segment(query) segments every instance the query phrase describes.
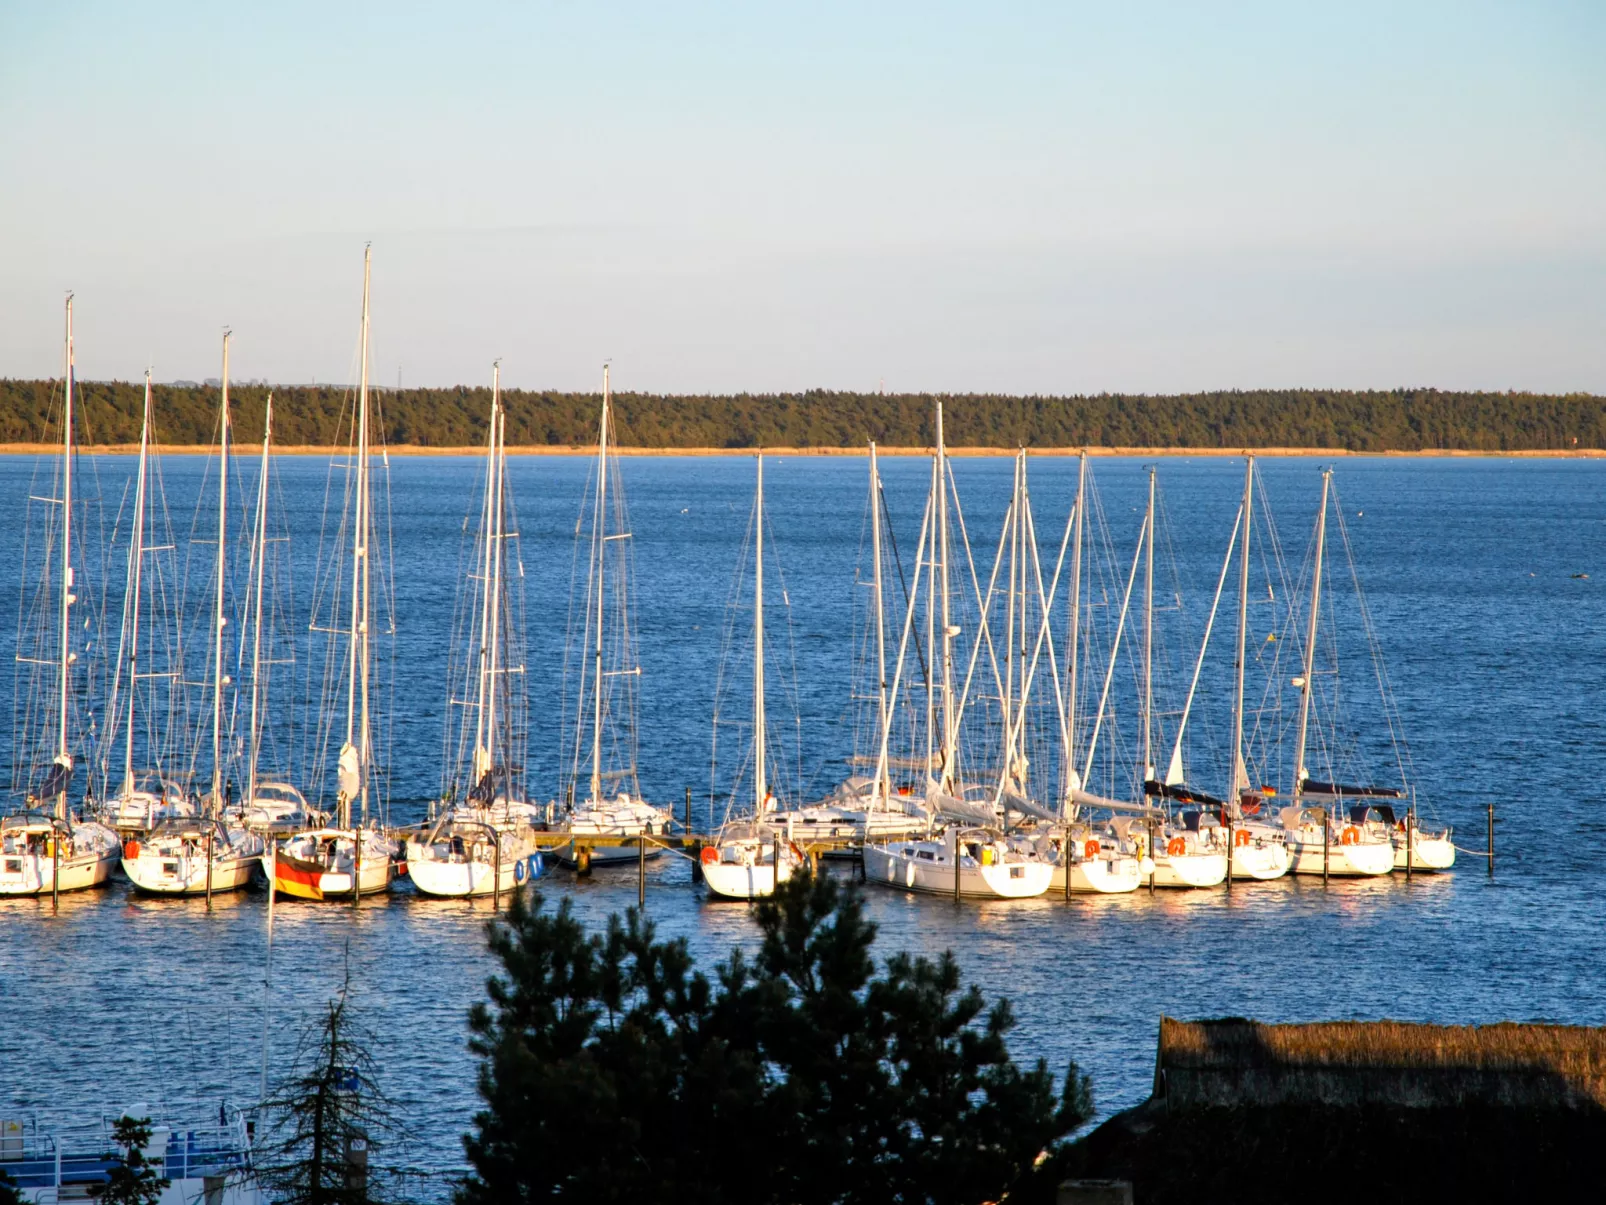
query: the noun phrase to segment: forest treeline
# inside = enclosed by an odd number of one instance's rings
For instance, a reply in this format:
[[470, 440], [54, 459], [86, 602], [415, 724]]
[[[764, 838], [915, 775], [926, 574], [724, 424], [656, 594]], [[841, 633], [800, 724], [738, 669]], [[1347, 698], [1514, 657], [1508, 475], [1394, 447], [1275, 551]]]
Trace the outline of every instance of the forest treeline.
[[[1256, 390], [1170, 395], [1108, 394], [1069, 397], [943, 394], [947, 442], [954, 447], [1032, 447], [1321, 448], [1359, 452], [1441, 450], [1534, 451], [1606, 448], [1606, 396], [1412, 390], [1388, 391]], [[870, 438], [889, 447], [930, 445], [934, 394], [850, 394], [824, 390], [789, 394], [689, 395], [615, 394], [618, 443], [643, 448], [861, 447]], [[488, 388], [375, 389], [386, 444], [443, 447], [478, 446], [485, 439]], [[599, 394], [509, 390], [504, 392], [509, 446], [582, 446], [595, 443]], [[275, 441], [282, 445], [340, 445], [348, 441], [352, 391], [337, 386], [274, 387]], [[102, 444], [137, 443], [143, 386], [122, 382], [79, 382], [80, 440]], [[157, 385], [153, 391], [158, 440], [167, 445], [205, 445], [215, 439], [217, 388]], [[47, 437], [61, 382], [0, 379], [0, 443], [39, 442]], [[268, 388], [259, 384], [232, 386], [236, 439], [258, 440]]]

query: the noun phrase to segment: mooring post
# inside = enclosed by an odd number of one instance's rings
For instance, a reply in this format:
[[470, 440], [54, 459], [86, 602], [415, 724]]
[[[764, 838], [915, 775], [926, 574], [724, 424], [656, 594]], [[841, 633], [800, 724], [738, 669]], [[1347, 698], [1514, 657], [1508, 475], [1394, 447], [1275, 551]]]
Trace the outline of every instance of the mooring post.
[[1323, 883], [1324, 887], [1328, 886], [1329, 874], [1330, 844], [1332, 825], [1330, 814], [1325, 814], [1324, 819], [1323, 846]]
[[1495, 873], [1495, 824], [1494, 805], [1491, 801], [1487, 806], [1487, 869], [1488, 877], [1492, 879]]
[[960, 865], [961, 835], [957, 827], [954, 831], [954, 844], [953, 863], [954, 867], [953, 888], [953, 898], [956, 905], [961, 901], [961, 876]]
[[500, 871], [501, 867], [500, 837], [493, 825], [491, 831], [493, 846], [494, 871], [493, 876], [493, 912], [499, 912]]
[[576, 845], [574, 849], [576, 870], [577, 877], [589, 876], [592, 868], [591, 855], [591, 847], [587, 845]]
[[1414, 802], [1412, 806], [1408, 811], [1406, 822], [1406, 877], [1408, 882], [1412, 881], [1414, 869], [1414, 852], [1416, 821]]
[[208, 826], [207, 832], [206, 849], [207, 864], [206, 869], [206, 902], [208, 910], [212, 909], [213, 883], [214, 841], [215, 824]]
[[360, 884], [362, 849], [362, 832], [361, 827], [353, 828], [354, 842], [353, 904], [354, 908], [360, 908]]
[[1235, 847], [1235, 835], [1233, 827], [1232, 817], [1223, 810], [1223, 814], [1226, 819], [1226, 851], [1227, 863], [1225, 884], [1229, 893], [1232, 885], [1232, 863]]
[[638, 840], [638, 907], [644, 907], [646, 895], [646, 863], [647, 837], [644, 833]]
[[688, 836], [692, 831], [692, 789], [688, 784], [685, 788], [684, 821], [684, 830]]
[[[53, 825], [51, 838], [52, 856], [52, 907], [53, 913], [59, 909], [59, 886], [61, 859], [60, 855], [62, 835]], [[1491, 875], [1492, 873], [1492, 856], [1491, 858]]]

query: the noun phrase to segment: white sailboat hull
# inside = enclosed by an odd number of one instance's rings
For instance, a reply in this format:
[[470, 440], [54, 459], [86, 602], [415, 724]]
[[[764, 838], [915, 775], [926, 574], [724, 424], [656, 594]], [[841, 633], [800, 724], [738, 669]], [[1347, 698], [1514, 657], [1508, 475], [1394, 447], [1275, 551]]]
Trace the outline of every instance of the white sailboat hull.
[[[966, 897], [983, 898], [1029, 898], [1043, 895], [1049, 888], [1054, 868], [1046, 862], [1031, 861], [970, 864], [970, 859], [963, 859], [959, 871], [959, 894]], [[894, 846], [866, 846], [864, 850], [866, 880], [896, 889], [952, 896], [955, 888], [953, 863], [906, 856]]]
[[[1075, 894], [1117, 894], [1133, 892], [1145, 881], [1144, 868], [1139, 859], [1126, 855], [1117, 854], [1073, 861], [1069, 867], [1070, 893]], [[1062, 863], [1052, 866], [1050, 889], [1063, 892], [1066, 888], [1067, 869]]]
[[1276, 841], [1235, 846], [1232, 853], [1232, 876], [1235, 880], [1270, 881], [1284, 877], [1288, 873], [1292, 860], [1288, 848], [1284, 843]]
[[[1373, 877], [1389, 874], [1394, 868], [1394, 850], [1391, 842], [1365, 842], [1349, 844], [1333, 841], [1327, 844], [1325, 864], [1328, 877]], [[1324, 846], [1321, 840], [1303, 840], [1291, 835], [1288, 841], [1292, 873], [1320, 876], [1324, 873]]]
[[58, 861], [38, 848], [12, 853], [0, 853], [0, 897], [39, 895], [88, 889], [107, 883], [118, 860], [120, 846], [114, 832], [98, 823], [86, 823], [74, 826], [74, 852]]
[[411, 847], [407, 862], [408, 874], [416, 890], [425, 895], [442, 898], [461, 898], [507, 893], [519, 888], [532, 877], [528, 849], [504, 857], [499, 873], [492, 863], [478, 860], [453, 862], [418, 856], [415, 847]]
[[[1410, 870], [1415, 871], [1441, 871], [1451, 869], [1455, 861], [1456, 851], [1448, 831], [1441, 835], [1429, 836], [1418, 830], [1412, 843]], [[1407, 851], [1405, 834], [1397, 833], [1394, 839], [1394, 870], [1407, 870]]]
[[[776, 886], [776, 870], [773, 863], [748, 865], [737, 863], [716, 862], [702, 864], [702, 873], [710, 895], [729, 900], [748, 900], [773, 896]], [[791, 876], [791, 865], [783, 859], [779, 879], [786, 882]]]
[[[124, 857], [121, 862], [124, 873], [139, 892], [156, 895], [203, 895], [207, 893], [207, 859], [203, 856], [170, 856], [142, 849], [135, 858]], [[210, 890], [214, 893], [236, 890], [247, 886], [261, 860], [261, 854], [238, 854], [213, 859]]]
[[1228, 868], [1227, 854], [1220, 852], [1201, 852], [1176, 855], [1160, 854], [1154, 859], [1153, 883], [1158, 888], [1205, 888], [1219, 885], [1225, 881]]

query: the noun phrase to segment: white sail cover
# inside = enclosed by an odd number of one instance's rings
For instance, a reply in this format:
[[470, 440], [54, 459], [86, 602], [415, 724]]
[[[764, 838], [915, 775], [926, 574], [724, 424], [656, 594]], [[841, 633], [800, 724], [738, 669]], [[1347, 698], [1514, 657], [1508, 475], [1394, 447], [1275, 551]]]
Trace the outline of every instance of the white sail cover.
[[992, 805], [972, 803], [939, 791], [933, 791], [926, 797], [926, 804], [929, 810], [941, 817], [952, 821], [991, 825], [997, 824], [999, 817]]
[[1006, 808], [1021, 814], [1034, 816], [1048, 821], [1057, 821], [1061, 818], [1056, 811], [1012, 791], [1005, 791], [1002, 796], [1002, 801]]
[[1080, 806], [1138, 813], [1150, 813], [1162, 810], [1150, 805], [1123, 801], [1101, 796], [1076, 788], [1070, 792], [1070, 802]]
[[348, 742], [343, 745], [339, 756], [338, 767], [338, 791], [348, 800], [356, 798], [361, 788], [361, 764], [358, 752], [355, 746]]

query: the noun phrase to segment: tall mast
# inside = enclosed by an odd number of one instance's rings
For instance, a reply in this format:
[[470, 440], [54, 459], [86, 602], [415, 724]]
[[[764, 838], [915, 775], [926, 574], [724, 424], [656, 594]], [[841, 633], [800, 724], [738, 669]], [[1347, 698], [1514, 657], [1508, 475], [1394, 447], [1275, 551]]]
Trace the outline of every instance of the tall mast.
[[763, 816], [767, 801], [764, 663], [763, 557], [763, 461], [761, 452], [757, 458], [757, 480], [755, 510], [755, 575], [754, 634], [754, 752], [755, 774], [755, 817]]
[[1147, 537], [1145, 578], [1142, 727], [1144, 783], [1154, 780], [1156, 776], [1152, 755], [1153, 654], [1153, 621], [1156, 471], [1152, 466], [1149, 472], [1147, 522]]
[[1233, 735], [1230, 753], [1230, 782], [1226, 798], [1230, 804], [1237, 802], [1243, 789], [1247, 787], [1242, 752], [1244, 720], [1246, 658], [1248, 639], [1247, 608], [1250, 566], [1250, 546], [1253, 521], [1253, 487], [1254, 457], [1250, 456], [1247, 462], [1242, 507], [1244, 529], [1240, 558], [1238, 622], [1233, 717]]
[[272, 392], [267, 396], [258, 492], [252, 589], [252, 627], [253, 635], [250, 712], [250, 744], [246, 777], [246, 790], [243, 801], [249, 807], [255, 796], [259, 764], [262, 697], [261, 684], [262, 624], [263, 620], [272, 416]]
[[[356, 475], [356, 506], [353, 533], [353, 565], [350, 644], [348, 671], [348, 707], [346, 745], [357, 758], [357, 793], [360, 797], [362, 818], [366, 819], [368, 802], [369, 718], [368, 710], [369, 596], [368, 548], [369, 522], [369, 453], [368, 372], [369, 368], [371, 245], [365, 247], [360, 352], [360, 377], [357, 422]], [[351, 827], [351, 798], [343, 799], [340, 827]]]
[[[500, 645], [500, 626], [502, 594], [505, 457], [504, 453], [505, 417], [499, 402], [499, 361], [493, 391], [495, 398], [495, 449], [493, 457], [494, 487], [491, 538], [492, 545], [491, 576], [487, 588], [489, 629], [489, 656], [487, 666], [487, 702], [485, 755], [487, 771], [494, 771], [496, 755], [496, 677], [501, 660]], [[494, 787], [488, 803], [494, 802]]]
[[1018, 450], [1015, 458], [1011, 502], [1006, 515], [1007, 536], [1009, 543], [1009, 572], [1007, 586], [1004, 687], [1001, 704], [1002, 720], [1006, 741], [1000, 778], [1001, 783], [1007, 786], [1013, 773], [1015, 759], [1014, 738], [1015, 642], [1017, 578], [1025, 579], [1019, 567], [1021, 517], [1020, 512], [1023, 459], [1024, 453]]
[[222, 342], [222, 375], [220, 397], [220, 461], [218, 507], [218, 526], [214, 622], [212, 747], [213, 759], [211, 814], [215, 817], [221, 809], [224, 784], [223, 738], [222, 728], [224, 675], [223, 666], [227, 562], [227, 503], [230, 417], [229, 410], [229, 349], [231, 332], [225, 329]]
[[1297, 730], [1293, 800], [1295, 807], [1299, 804], [1306, 775], [1305, 758], [1314, 665], [1314, 650], [1317, 631], [1324, 554], [1327, 507], [1330, 485], [1331, 469], [1323, 472], [1321, 508], [1318, 520], [1310, 606], [1305, 642], [1303, 674]]
[[[869, 460], [872, 518], [873, 591], [876, 631], [878, 717], [878, 736], [889, 723], [887, 690], [885, 633], [881, 543], [881, 492], [876, 444], [872, 440], [869, 445]], [[878, 800], [884, 803], [890, 802], [890, 785], [885, 765], [878, 761], [877, 778], [872, 796], [872, 805]]]
[[942, 408], [940, 399], [936, 404], [938, 515], [938, 542], [942, 645], [943, 790], [951, 791], [954, 785], [957, 735], [953, 714], [952, 643], [955, 632], [951, 619], [949, 569], [949, 546], [947, 500], [947, 470]]
[[606, 527], [608, 438], [610, 420], [611, 392], [609, 365], [604, 365], [602, 410], [599, 431], [598, 478], [594, 524], [594, 554], [596, 593], [596, 611], [594, 629], [593, 741], [592, 750], [591, 799], [600, 804], [602, 797], [601, 745], [602, 737], [604, 662], [605, 563], [607, 538]]
[[[72, 326], [72, 293], [66, 298], [66, 315], [63, 432], [62, 556], [61, 567], [59, 699], [57, 765], [70, 766], [69, 737], [70, 666], [72, 661], [70, 608], [74, 600], [71, 554], [73, 499], [74, 352]], [[66, 819], [67, 783], [65, 777], [57, 797], [56, 813], [59, 819]]]
[[1075, 767], [1075, 754], [1080, 633], [1080, 611], [1084, 514], [1087, 457], [1085, 450], [1079, 457], [1078, 483], [1075, 505], [1075, 526], [1070, 596], [1067, 698], [1066, 741], [1067, 786], [1072, 790], [1081, 786]]
[[485, 496], [481, 527], [484, 544], [481, 577], [483, 591], [480, 631], [478, 698], [476, 736], [468, 789], [476, 788], [491, 764], [489, 729], [492, 725], [491, 677], [494, 664], [492, 621], [495, 570], [493, 545], [497, 487], [497, 455], [499, 400], [499, 360], [493, 363], [493, 395], [489, 425]]
[[128, 645], [127, 669], [129, 686], [125, 737], [123, 791], [125, 798], [132, 793], [134, 780], [133, 755], [135, 728], [135, 702], [137, 698], [140, 602], [142, 575], [144, 527], [147, 487], [149, 441], [152, 412], [152, 395], [151, 372], [146, 370], [140, 449], [136, 477], [136, 487], [129, 568], [127, 641]]

